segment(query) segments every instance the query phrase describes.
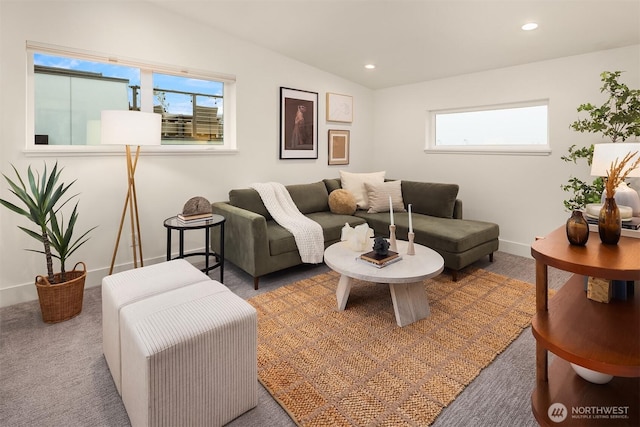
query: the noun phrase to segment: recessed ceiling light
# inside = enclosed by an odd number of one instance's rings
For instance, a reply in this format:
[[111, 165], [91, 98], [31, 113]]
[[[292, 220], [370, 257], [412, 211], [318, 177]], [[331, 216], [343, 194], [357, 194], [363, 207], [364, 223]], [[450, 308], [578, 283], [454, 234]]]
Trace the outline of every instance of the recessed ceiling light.
[[521, 29], [525, 31], [529, 31], [534, 30], [538, 28], [538, 24], [533, 22], [529, 23], [527, 23], [522, 26]]
[[366, 64], [364, 67], [367, 69], [374, 69], [377, 67], [373, 64]]

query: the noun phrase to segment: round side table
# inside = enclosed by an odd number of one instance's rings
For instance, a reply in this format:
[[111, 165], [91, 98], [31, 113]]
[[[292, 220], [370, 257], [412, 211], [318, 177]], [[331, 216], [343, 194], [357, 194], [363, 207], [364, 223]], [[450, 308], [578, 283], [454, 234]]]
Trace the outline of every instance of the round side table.
[[[200, 270], [206, 274], [210, 271], [216, 268], [220, 267], [220, 282], [223, 283], [224, 271], [224, 224], [226, 220], [223, 216], [214, 214], [212, 218], [204, 221], [197, 221], [193, 223], [186, 223], [180, 220], [175, 216], [168, 218], [164, 221], [164, 226], [167, 230], [167, 261], [172, 259], [183, 258], [191, 256], [205, 256], [205, 268]], [[184, 253], [184, 232], [187, 230], [200, 230], [205, 229], [205, 252], [198, 252]], [[216, 253], [210, 249], [210, 231], [215, 227], [220, 227], [220, 252]], [[177, 257], [171, 258], [171, 238], [172, 230], [177, 230], [179, 233], [179, 253]], [[209, 260], [214, 259], [213, 265]]]

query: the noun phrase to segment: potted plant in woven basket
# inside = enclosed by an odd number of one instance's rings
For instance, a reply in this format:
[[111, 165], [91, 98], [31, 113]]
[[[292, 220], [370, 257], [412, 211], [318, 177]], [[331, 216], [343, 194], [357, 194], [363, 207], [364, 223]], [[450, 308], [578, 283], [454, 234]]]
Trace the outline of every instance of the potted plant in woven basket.
[[[0, 203], [12, 211], [24, 216], [37, 226], [37, 232], [19, 225], [20, 229], [43, 244], [43, 250], [27, 249], [45, 255], [47, 270], [47, 276], [37, 275], [35, 282], [39, 299], [43, 321], [47, 323], [57, 323], [76, 316], [82, 311], [83, 294], [86, 275], [86, 265], [82, 262], [78, 262], [71, 271], [66, 271], [65, 264], [69, 256], [88, 240], [88, 235], [95, 227], [90, 229], [74, 240], [73, 234], [78, 216], [77, 202], [66, 223], [61, 208], [77, 195], [65, 196], [74, 181], [67, 185], [60, 181], [61, 171], [56, 163], [49, 174], [46, 163], [42, 175], [38, 172], [34, 175], [30, 165], [27, 170], [28, 187], [13, 164], [12, 166], [17, 177], [16, 183], [3, 174], [10, 187], [10, 191], [22, 202], [23, 208], [6, 200], [0, 199]], [[60, 272], [54, 274], [53, 265], [53, 257], [60, 261]]]

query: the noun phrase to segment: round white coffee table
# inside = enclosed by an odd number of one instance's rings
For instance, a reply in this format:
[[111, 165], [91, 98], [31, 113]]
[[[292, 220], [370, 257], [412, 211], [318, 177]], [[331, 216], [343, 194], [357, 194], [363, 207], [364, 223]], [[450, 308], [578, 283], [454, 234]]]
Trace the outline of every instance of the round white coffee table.
[[341, 241], [330, 246], [324, 251], [324, 261], [332, 269], [341, 274], [336, 293], [338, 309], [344, 311], [348, 299], [353, 280], [358, 279], [370, 282], [388, 284], [390, 289], [397, 324], [402, 327], [429, 316], [430, 311], [427, 296], [423, 284], [423, 280], [439, 275], [443, 271], [444, 263], [443, 257], [433, 250], [421, 245], [415, 244], [415, 255], [407, 255], [408, 241], [397, 241], [397, 252], [402, 256], [401, 260], [381, 268], [377, 268], [357, 259], [360, 255], [372, 249], [360, 252], [352, 251], [346, 242]]

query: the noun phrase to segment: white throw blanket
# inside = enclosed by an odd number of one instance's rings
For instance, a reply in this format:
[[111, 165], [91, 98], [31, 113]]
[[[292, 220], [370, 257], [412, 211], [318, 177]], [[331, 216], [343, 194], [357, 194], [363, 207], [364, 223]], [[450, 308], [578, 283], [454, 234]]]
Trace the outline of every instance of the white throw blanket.
[[319, 263], [323, 262], [324, 242], [322, 227], [316, 222], [310, 219], [301, 213], [293, 201], [288, 191], [283, 184], [273, 182], [267, 183], [254, 183], [249, 186], [258, 192], [267, 210], [277, 223], [293, 234], [301, 258], [304, 263]]

